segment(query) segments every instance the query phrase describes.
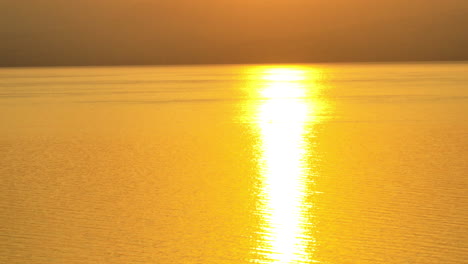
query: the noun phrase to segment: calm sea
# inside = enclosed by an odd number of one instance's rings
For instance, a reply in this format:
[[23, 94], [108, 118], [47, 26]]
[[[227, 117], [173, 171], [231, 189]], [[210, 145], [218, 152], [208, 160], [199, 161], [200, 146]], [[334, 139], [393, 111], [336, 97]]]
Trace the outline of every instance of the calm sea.
[[241, 65], [225, 66], [0, 69], [0, 263], [36, 264], [141, 263], [171, 264], [312, 263], [337, 264], [460, 264], [468, 262], [468, 64], [434, 64]]

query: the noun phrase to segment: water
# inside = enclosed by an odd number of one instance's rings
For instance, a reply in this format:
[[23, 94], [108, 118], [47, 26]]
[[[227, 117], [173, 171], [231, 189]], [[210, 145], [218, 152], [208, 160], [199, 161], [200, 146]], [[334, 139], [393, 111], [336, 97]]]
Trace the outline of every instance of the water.
[[331, 65], [228, 66], [0, 69], [0, 263], [178, 263], [321, 263], [332, 264], [466, 263], [468, 256], [467, 234], [468, 64], [337, 64]]

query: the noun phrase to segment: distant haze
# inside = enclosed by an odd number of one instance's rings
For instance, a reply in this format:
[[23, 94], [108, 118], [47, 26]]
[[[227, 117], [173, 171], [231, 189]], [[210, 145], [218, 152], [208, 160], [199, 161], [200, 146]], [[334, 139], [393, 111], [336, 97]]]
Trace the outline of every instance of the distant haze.
[[468, 60], [468, 0], [209, 0], [4, 0], [0, 0], [0, 66], [112, 65], [143, 64], [250, 63], [279, 63], [312, 62], [452, 60]]

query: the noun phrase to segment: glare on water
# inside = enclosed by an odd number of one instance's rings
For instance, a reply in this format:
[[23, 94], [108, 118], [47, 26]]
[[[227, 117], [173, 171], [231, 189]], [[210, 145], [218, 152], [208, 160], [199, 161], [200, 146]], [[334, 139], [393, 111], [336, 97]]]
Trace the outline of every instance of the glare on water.
[[317, 93], [318, 86], [314, 88], [313, 74], [319, 73], [306, 68], [295, 67], [285, 68], [267, 68], [257, 69], [256, 73], [257, 77], [249, 88], [261, 99], [261, 103], [254, 105], [251, 113], [255, 118], [253, 124], [257, 130], [261, 141], [258, 147], [260, 155], [258, 167], [261, 175], [261, 190], [258, 203], [262, 216], [263, 238], [257, 250], [264, 253], [265, 259], [259, 262], [266, 263], [310, 263], [314, 259], [313, 245], [316, 239], [308, 235], [314, 223], [309, 221], [313, 218], [313, 204], [308, 204], [305, 198], [306, 194], [314, 190], [309, 189], [313, 180], [310, 169], [307, 163], [307, 157], [311, 155], [313, 151], [306, 141], [307, 134], [311, 134], [312, 124], [318, 121], [315, 117], [317, 109], [314, 103], [313, 92]]

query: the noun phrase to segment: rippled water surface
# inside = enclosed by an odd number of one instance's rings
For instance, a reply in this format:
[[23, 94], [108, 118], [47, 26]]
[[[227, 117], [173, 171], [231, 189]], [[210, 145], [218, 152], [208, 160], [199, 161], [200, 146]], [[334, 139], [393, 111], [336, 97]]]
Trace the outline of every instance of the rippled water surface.
[[468, 256], [468, 194], [468, 64], [337, 64], [333, 65], [262, 65], [167, 67], [0, 69], [0, 263], [156, 263], [160, 264], [201, 263], [312, 263], [341, 264], [466, 263]]

